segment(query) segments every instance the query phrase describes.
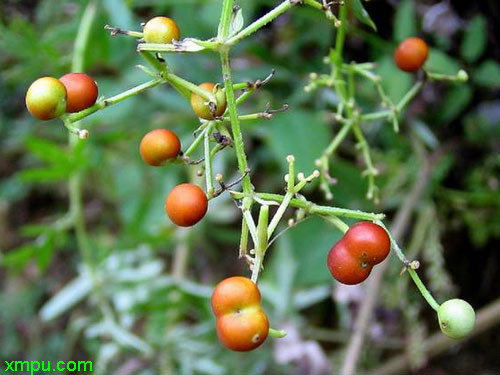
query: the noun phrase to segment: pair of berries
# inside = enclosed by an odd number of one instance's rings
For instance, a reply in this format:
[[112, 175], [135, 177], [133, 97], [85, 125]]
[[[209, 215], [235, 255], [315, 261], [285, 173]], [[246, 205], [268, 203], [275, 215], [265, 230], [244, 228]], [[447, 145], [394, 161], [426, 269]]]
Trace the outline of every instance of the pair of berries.
[[43, 77], [38, 79], [32, 83], [27, 92], [25, 100], [29, 112], [35, 117], [41, 120], [48, 120], [56, 118], [60, 116], [66, 112], [71, 113], [78, 112], [91, 106], [96, 102], [98, 95], [98, 88], [94, 80], [88, 75], [81, 73], [70, 73], [63, 76], [59, 79], [52, 77]]
[[[165, 203], [165, 210], [170, 219], [176, 224], [184, 227], [193, 226], [203, 218], [207, 211], [208, 207], [208, 201], [206, 196], [202, 189], [196, 185], [187, 183], [176, 186], [167, 197]], [[177, 135], [173, 132], [167, 129], [156, 129], [147, 133], [142, 139], [140, 146], [140, 153], [143, 161], [152, 166], [159, 166], [169, 160], [177, 158], [181, 151], [181, 144]]]
[[[337, 243], [330, 250], [327, 260], [327, 265], [333, 277], [342, 283], [350, 285], [361, 283], [368, 277], [374, 265], [380, 263], [388, 256], [391, 246], [390, 238], [385, 230], [380, 226], [366, 221], [353, 225]], [[469, 303], [460, 299], [451, 299], [440, 305], [437, 312], [440, 328], [443, 333], [450, 338], [459, 339], [466, 337], [472, 332], [475, 324], [475, 311]]]
[[[206, 213], [208, 208], [208, 201], [206, 195], [197, 185], [189, 184], [182, 184], [175, 187], [166, 198], [165, 205], [165, 210], [170, 219], [176, 224], [180, 226], [190, 226], [194, 225], [202, 219]], [[146, 134], [141, 141], [140, 148], [140, 153], [143, 161], [152, 166], [159, 166], [167, 161], [177, 158], [181, 152], [181, 143], [177, 135], [169, 129], [155, 129]], [[200, 117], [209, 120], [222, 115], [226, 107], [225, 93], [218, 86], [212, 83], [205, 83], [200, 85], [201, 88], [214, 93], [217, 103], [214, 114], [206, 100], [196, 94], [192, 94], [191, 98], [191, 102], [194, 112]]]

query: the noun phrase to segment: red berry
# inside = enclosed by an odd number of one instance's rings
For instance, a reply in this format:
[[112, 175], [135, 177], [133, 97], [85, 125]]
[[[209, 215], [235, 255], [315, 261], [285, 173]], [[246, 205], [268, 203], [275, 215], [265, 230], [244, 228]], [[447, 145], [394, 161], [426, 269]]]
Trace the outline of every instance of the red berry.
[[60, 80], [66, 88], [68, 99], [66, 110], [66, 112], [71, 113], [78, 112], [91, 106], [96, 102], [98, 95], [98, 89], [94, 80], [88, 75], [81, 73], [70, 73], [61, 77]]
[[166, 213], [173, 222], [179, 226], [186, 227], [192, 226], [199, 222], [206, 214], [208, 206], [208, 201], [204, 191], [196, 185], [185, 183], [175, 187], [166, 198], [165, 207]]
[[249, 279], [244, 277], [230, 277], [219, 283], [215, 289], [212, 296], [212, 309], [216, 318], [217, 333], [220, 340], [225, 346], [232, 350], [239, 351], [249, 351], [258, 347], [266, 340], [269, 330], [269, 324], [268, 319], [261, 305], [261, 298], [259, 290], [256, 284]]
[[340, 282], [349, 285], [357, 284], [365, 280], [369, 275], [373, 266], [381, 262], [386, 258], [390, 251], [391, 245], [389, 237], [385, 229], [378, 225], [368, 222], [362, 222], [354, 225], [347, 231], [340, 241], [335, 244], [331, 249], [328, 255], [327, 264], [332, 276]]
[[410, 37], [401, 42], [397, 48], [394, 55], [395, 62], [398, 67], [402, 70], [408, 72], [415, 72], [419, 70], [424, 64], [428, 57], [429, 50], [427, 43], [423, 40], [417, 37]]
[[335, 279], [344, 284], [351, 285], [357, 284], [365, 280], [370, 274], [372, 267], [366, 263], [364, 264], [350, 254], [345, 243], [341, 240], [332, 247], [328, 255], [327, 264], [332, 275]]
[[142, 139], [140, 145], [140, 153], [143, 161], [152, 166], [159, 166], [169, 159], [174, 159], [180, 154], [181, 144], [179, 139], [175, 133], [167, 129], [156, 129], [147, 133]]

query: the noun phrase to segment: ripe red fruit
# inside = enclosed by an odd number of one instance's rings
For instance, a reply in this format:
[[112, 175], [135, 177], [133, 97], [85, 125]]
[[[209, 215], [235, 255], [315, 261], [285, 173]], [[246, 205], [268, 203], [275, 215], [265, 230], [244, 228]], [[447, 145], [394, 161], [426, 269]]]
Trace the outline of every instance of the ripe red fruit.
[[171, 19], [167, 17], [158, 16], [160, 17], [155, 17], [148, 21], [145, 25], [143, 31], [144, 38], [147, 43], [153, 43], [170, 44], [174, 40], [180, 40], [180, 32], [178, 27], [176, 23]]
[[428, 57], [429, 50], [426, 42], [420, 38], [416, 37], [410, 37], [401, 42], [398, 46], [394, 54], [395, 64], [402, 70], [408, 72], [415, 72], [419, 70], [424, 64]]
[[142, 139], [140, 145], [140, 154], [144, 162], [152, 166], [159, 166], [165, 162], [166, 160], [176, 158], [179, 154], [181, 148], [181, 144], [179, 139], [175, 133], [167, 129], [156, 129], [147, 133]]
[[327, 265], [333, 277], [340, 282], [349, 285], [357, 284], [365, 280], [369, 275], [373, 266], [381, 262], [386, 258], [390, 251], [391, 245], [389, 237], [385, 229], [378, 225], [368, 222], [362, 222], [354, 225], [346, 232], [342, 239], [333, 246], [328, 254]]
[[170, 219], [179, 226], [187, 227], [192, 226], [199, 222], [206, 214], [208, 206], [208, 201], [204, 191], [196, 185], [185, 183], [174, 187], [167, 197], [165, 203], [165, 210]]
[[66, 112], [71, 113], [78, 112], [91, 106], [96, 102], [98, 95], [98, 88], [94, 80], [88, 75], [81, 73], [70, 73], [61, 77], [60, 80], [65, 86], [67, 93], [67, 103]]
[[27, 91], [25, 101], [29, 112], [35, 117], [41, 120], [49, 120], [58, 117], [63, 114], [66, 108], [67, 100], [67, 95], [65, 87], [62, 82], [55, 78], [51, 77], [42, 77], [33, 82]]
[[[226, 109], [227, 104], [226, 99], [225, 92], [218, 86], [213, 83], [201, 83], [199, 87], [214, 94], [216, 99], [216, 103], [215, 116], [218, 117], [223, 115]], [[213, 120], [214, 116], [211, 111], [207, 100], [200, 96], [192, 92], [191, 99], [191, 105], [193, 109], [197, 116], [203, 119], [209, 120]]]
[[269, 330], [269, 324], [268, 319], [261, 305], [261, 298], [259, 290], [256, 284], [249, 279], [244, 277], [230, 277], [219, 283], [212, 294], [212, 309], [216, 317], [216, 323], [217, 333], [220, 340], [225, 346], [232, 350], [239, 351], [249, 351], [258, 347], [266, 340]]

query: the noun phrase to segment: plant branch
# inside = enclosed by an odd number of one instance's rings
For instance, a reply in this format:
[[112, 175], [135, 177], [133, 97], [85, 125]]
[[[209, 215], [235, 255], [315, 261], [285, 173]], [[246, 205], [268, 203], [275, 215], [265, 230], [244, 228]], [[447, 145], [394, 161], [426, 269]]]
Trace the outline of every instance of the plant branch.
[[233, 45], [252, 34], [288, 10], [294, 6], [297, 2], [297, 0], [286, 0], [269, 12], [227, 40], [226, 43], [228, 45]]
[[[381, 220], [386, 216], [383, 214], [370, 213], [361, 211], [335, 207], [318, 205], [307, 200], [294, 198], [290, 200], [289, 206], [292, 207], [306, 210], [309, 214], [321, 216], [337, 216], [370, 221]], [[279, 194], [265, 193], [253, 193], [258, 197], [265, 200], [280, 203], [284, 200], [284, 196]], [[244, 193], [232, 191], [231, 194], [234, 199], [241, 199], [245, 196]]]
[[144, 83], [119, 94], [109, 98], [100, 100], [92, 106], [86, 109], [76, 113], [74, 113], [66, 117], [68, 121], [73, 123], [79, 121], [100, 110], [134, 96], [148, 89], [156, 86], [165, 82], [165, 79], [161, 78], [157, 78], [150, 81]]
[[[377, 299], [383, 276], [390, 261], [386, 261], [375, 267], [368, 281], [365, 298], [364, 298], [358, 315], [354, 325], [354, 332], [348, 344], [346, 351], [345, 361], [340, 375], [355, 375], [359, 358], [362, 348], [366, 332], [370, 323], [372, 315]], [[430, 162], [426, 160], [416, 181], [408, 197], [398, 211], [391, 227], [391, 232], [395, 240], [400, 240], [403, 236], [409, 223], [412, 214], [430, 179], [431, 169]]]
[[[479, 310], [476, 315], [476, 323], [474, 331], [465, 340], [469, 340], [478, 335], [500, 324], [500, 299], [498, 299]], [[465, 341], [459, 341], [451, 339], [443, 335], [440, 330], [427, 338], [422, 344], [428, 358], [436, 357], [452, 348], [462, 344]], [[411, 368], [411, 364], [410, 353], [404, 351], [403, 353], [387, 361], [381, 366], [376, 368], [369, 373], [372, 375], [393, 375], [405, 373]]]

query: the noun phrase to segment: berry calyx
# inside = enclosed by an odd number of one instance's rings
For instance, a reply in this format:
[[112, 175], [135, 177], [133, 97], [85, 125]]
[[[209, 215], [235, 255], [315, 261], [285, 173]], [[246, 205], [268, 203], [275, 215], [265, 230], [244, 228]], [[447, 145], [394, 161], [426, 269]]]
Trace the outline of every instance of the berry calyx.
[[428, 46], [426, 42], [420, 38], [416, 37], [411, 37], [406, 39], [400, 43], [395, 51], [394, 55], [394, 59], [397, 66], [402, 70], [408, 72], [415, 72], [419, 70], [424, 64], [428, 58], [429, 50]]
[[216, 318], [216, 324], [217, 334], [221, 343], [230, 349], [236, 351], [248, 351], [253, 350], [260, 346], [267, 338], [269, 330], [269, 324], [267, 316], [263, 310], [261, 304], [261, 298], [259, 290], [256, 284], [249, 279], [244, 277], [230, 277], [219, 283], [214, 290], [212, 296], [212, 309]]
[[92, 106], [96, 102], [98, 95], [98, 87], [94, 80], [89, 76], [83, 73], [68, 73], [59, 79], [65, 86], [67, 93], [67, 101], [66, 112], [71, 113], [78, 112]]
[[374, 265], [380, 263], [388, 256], [391, 246], [389, 237], [385, 229], [376, 224], [368, 222], [361, 222], [352, 226], [345, 234], [331, 249], [328, 255], [327, 264], [330, 272], [335, 279], [344, 284], [351, 285], [360, 283], [368, 277]]
[[144, 162], [152, 166], [161, 166], [165, 161], [176, 158], [179, 154], [181, 149], [181, 144], [177, 135], [173, 132], [167, 129], [156, 129], [147, 133], [142, 139], [140, 145], [140, 155]]
[[473, 331], [475, 324], [475, 311], [469, 303], [461, 299], [452, 299], [441, 304], [438, 310], [438, 319], [441, 331], [447, 336], [454, 339], [461, 339], [466, 337]]
[[191, 99], [191, 105], [196, 115], [201, 118], [207, 120], [212, 120], [216, 117], [219, 117], [223, 115], [226, 109], [227, 103], [225, 93], [223, 89], [220, 86], [213, 83], [201, 83], [199, 87], [214, 94], [216, 99], [215, 108], [214, 112], [211, 109], [208, 101], [202, 97], [192, 92]]
[[56, 118], [63, 114], [66, 109], [67, 99], [67, 95], [65, 87], [62, 82], [55, 78], [51, 77], [42, 77], [33, 82], [30, 86], [27, 91], [25, 100], [28, 111], [35, 117], [41, 120], [48, 120]]
[[170, 219], [178, 226], [187, 227], [192, 226], [199, 222], [206, 214], [208, 207], [208, 200], [203, 190], [196, 185], [185, 183], [174, 187], [167, 197], [165, 203], [165, 210]]
[[175, 21], [167, 17], [159, 16], [153, 18], [146, 23], [144, 27], [143, 32], [144, 38], [147, 43], [153, 43], [168, 44], [172, 43], [172, 40], [180, 40], [180, 31]]

